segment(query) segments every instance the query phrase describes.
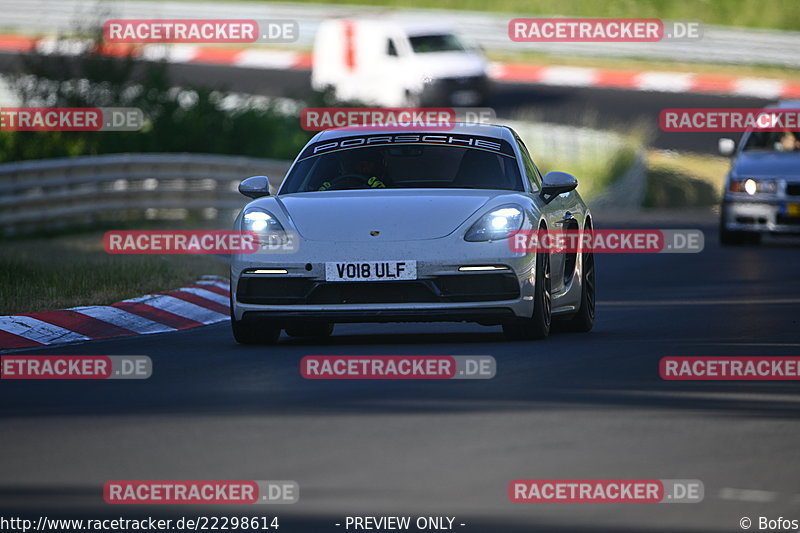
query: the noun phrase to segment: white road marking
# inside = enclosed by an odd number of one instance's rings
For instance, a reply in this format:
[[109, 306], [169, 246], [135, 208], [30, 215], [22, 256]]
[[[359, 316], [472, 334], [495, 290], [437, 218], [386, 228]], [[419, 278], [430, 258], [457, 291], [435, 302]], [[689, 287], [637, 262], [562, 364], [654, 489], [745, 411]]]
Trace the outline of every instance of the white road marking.
[[175, 331], [177, 330], [171, 327], [115, 307], [107, 306], [83, 306], [69, 309], [85, 315], [129, 330], [139, 334], [145, 334]]
[[767, 503], [777, 500], [779, 496], [778, 492], [753, 489], [725, 488], [720, 490], [718, 495], [720, 499], [725, 500], [761, 503]]
[[0, 330], [8, 332], [42, 344], [64, 343], [91, 340], [90, 338], [77, 333], [31, 317], [23, 316], [0, 316]]
[[550, 85], [573, 86], [591, 86], [595, 84], [595, 69], [574, 67], [551, 67], [543, 70], [539, 83], [545, 83]]
[[219, 281], [209, 280], [199, 280], [196, 284], [203, 285], [209, 285], [218, 287], [227, 291], [229, 291], [230, 288], [228, 283], [226, 282], [224, 283]]
[[653, 72], [644, 72], [637, 76], [635, 85], [638, 89], [643, 90], [670, 92], [689, 92], [692, 87], [693, 79], [694, 75], [685, 73]]
[[299, 54], [292, 52], [283, 52], [263, 50], [246, 50], [238, 54], [232, 64], [242, 67], [257, 68], [280, 69], [291, 69], [299, 60]]
[[143, 303], [151, 306], [177, 315], [186, 318], [206, 324], [210, 324], [222, 321], [230, 317], [181, 299], [166, 295], [150, 295], [141, 297], [125, 300], [126, 302]]
[[224, 296], [214, 292], [203, 289], [195, 288], [182, 288], [178, 291], [194, 294], [205, 299], [224, 305], [229, 305], [229, 297]]
[[627, 306], [657, 307], [674, 306], [707, 305], [765, 305], [788, 304], [800, 304], [800, 298], [754, 298], [750, 299], [744, 298], [736, 298], [732, 299], [703, 299], [681, 300], [633, 300], [611, 301], [599, 301], [597, 305], [604, 306], [622, 307]]

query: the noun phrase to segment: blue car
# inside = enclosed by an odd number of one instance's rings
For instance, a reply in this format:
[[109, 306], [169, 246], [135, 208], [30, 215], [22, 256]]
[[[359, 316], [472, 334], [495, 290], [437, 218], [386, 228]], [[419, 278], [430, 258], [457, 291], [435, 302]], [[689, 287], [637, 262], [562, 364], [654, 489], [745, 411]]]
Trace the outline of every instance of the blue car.
[[[742, 137], [737, 146], [733, 140], [724, 138], [719, 141], [720, 154], [734, 157], [727, 179], [721, 207], [720, 232], [720, 241], [722, 245], [758, 244], [763, 234], [800, 234], [800, 131], [769, 132], [765, 131], [748, 131]], [[786, 101], [766, 109], [800, 109], [800, 101]]]

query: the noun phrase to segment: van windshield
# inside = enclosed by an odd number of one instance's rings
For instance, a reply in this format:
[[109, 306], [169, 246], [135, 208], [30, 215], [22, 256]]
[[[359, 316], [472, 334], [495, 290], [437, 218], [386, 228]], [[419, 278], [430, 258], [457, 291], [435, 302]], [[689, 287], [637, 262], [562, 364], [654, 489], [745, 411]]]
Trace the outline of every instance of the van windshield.
[[428, 35], [419, 35], [408, 37], [414, 53], [428, 53], [437, 52], [464, 51], [465, 48], [458, 38], [452, 34], [432, 34]]

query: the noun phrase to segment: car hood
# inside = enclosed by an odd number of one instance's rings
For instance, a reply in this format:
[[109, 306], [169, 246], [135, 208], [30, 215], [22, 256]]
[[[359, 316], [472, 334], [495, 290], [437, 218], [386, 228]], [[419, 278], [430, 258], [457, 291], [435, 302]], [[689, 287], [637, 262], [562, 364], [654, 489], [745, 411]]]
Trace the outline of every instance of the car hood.
[[755, 152], [742, 152], [737, 158], [732, 168], [731, 173], [733, 176], [741, 178], [747, 177], [800, 178], [800, 152], [795, 153]]
[[[335, 191], [300, 193], [281, 196], [278, 199], [300, 235], [307, 240], [317, 241], [362, 242], [419, 240], [442, 238], [454, 231], [493, 197], [507, 193], [510, 191], [466, 190], [416, 190], [385, 190]], [[377, 230], [378, 235], [370, 235]]]

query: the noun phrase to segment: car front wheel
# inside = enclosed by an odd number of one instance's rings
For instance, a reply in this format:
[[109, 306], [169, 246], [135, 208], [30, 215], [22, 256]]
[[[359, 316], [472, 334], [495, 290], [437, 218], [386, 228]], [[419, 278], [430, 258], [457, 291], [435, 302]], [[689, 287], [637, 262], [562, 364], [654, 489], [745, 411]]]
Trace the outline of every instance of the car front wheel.
[[550, 331], [552, 316], [551, 275], [549, 253], [537, 252], [536, 263], [536, 279], [534, 291], [534, 310], [531, 318], [518, 318], [503, 324], [503, 332], [508, 340], [533, 340], [546, 338]]
[[281, 328], [273, 324], [260, 320], [245, 319], [241, 320], [237, 320], [234, 312], [233, 301], [233, 290], [231, 287], [230, 298], [230, 315], [231, 327], [233, 336], [237, 343], [248, 345], [272, 345], [276, 344], [280, 336]]

